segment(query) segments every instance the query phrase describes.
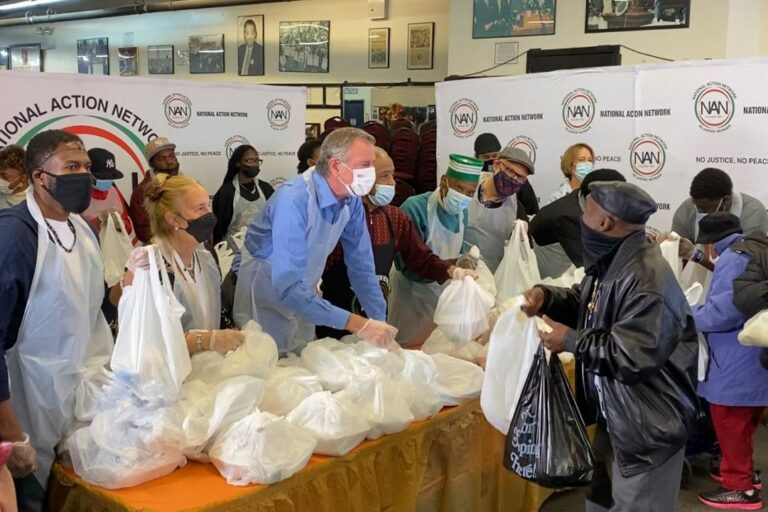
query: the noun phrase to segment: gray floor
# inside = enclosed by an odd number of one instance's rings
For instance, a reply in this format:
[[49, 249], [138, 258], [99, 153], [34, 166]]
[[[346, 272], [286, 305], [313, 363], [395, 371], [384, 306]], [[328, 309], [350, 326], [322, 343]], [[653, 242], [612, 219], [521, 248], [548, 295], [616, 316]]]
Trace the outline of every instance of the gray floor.
[[[680, 499], [677, 507], [678, 511], [711, 511], [716, 510], [699, 503], [697, 497], [698, 492], [710, 490], [718, 485], [707, 477], [708, 464], [701, 460], [695, 462], [693, 479], [685, 488], [681, 489]], [[550, 498], [541, 509], [541, 512], [584, 512], [584, 506], [583, 491], [573, 490], [559, 493]], [[760, 426], [755, 437], [755, 468], [763, 470], [763, 480], [768, 472], [768, 428]], [[768, 494], [764, 494], [763, 499], [765, 504], [764, 509], [768, 508]]]

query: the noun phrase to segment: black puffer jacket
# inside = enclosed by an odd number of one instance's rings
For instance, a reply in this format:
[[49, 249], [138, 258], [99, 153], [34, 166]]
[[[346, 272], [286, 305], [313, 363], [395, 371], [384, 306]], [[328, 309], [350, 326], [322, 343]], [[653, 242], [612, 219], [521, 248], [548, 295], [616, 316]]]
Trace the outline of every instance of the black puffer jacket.
[[[696, 419], [699, 407], [694, 385], [698, 351], [697, 335], [690, 309], [679, 285], [656, 245], [647, 241], [643, 233], [639, 232], [628, 237], [621, 245], [602, 278], [588, 276], [572, 289], [544, 287], [546, 298], [542, 313], [577, 330], [576, 341], [570, 347], [577, 359], [577, 387], [579, 404], [586, 423], [592, 424], [598, 419], [599, 403], [594, 382], [597, 375], [603, 394], [606, 422], [621, 475], [628, 477], [660, 466], [685, 445], [688, 428]], [[589, 307], [596, 282], [598, 289], [593, 312], [588, 319]]]
[[751, 235], [732, 245], [731, 250], [748, 255], [750, 259], [743, 274], [736, 279], [733, 284], [734, 288], [733, 299], [734, 304], [748, 319], [768, 307], [768, 238], [764, 235]]

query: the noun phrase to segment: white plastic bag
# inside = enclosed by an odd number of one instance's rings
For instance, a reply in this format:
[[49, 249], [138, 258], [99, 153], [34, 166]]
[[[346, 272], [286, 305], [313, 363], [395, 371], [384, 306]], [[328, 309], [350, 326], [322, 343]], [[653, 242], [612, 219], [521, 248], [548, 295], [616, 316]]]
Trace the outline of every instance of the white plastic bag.
[[150, 267], [147, 271], [137, 267], [132, 285], [124, 289], [119, 305], [120, 328], [111, 361], [111, 367], [116, 377], [126, 383], [138, 397], [153, 404], [169, 405], [175, 402], [182, 384], [192, 368], [181, 321], [185, 309], [173, 295], [165, 265], [158, 265], [157, 252], [152, 245], [147, 250]]
[[331, 391], [339, 391], [355, 380], [355, 372], [351, 362], [351, 358], [358, 358], [354, 348], [331, 338], [326, 338], [308, 343], [301, 353], [302, 365], [314, 374], [318, 376], [324, 388]]
[[571, 288], [573, 285], [581, 282], [585, 276], [585, 272], [583, 267], [575, 268], [572, 264], [562, 275], [556, 278], [550, 277], [543, 278], [538, 284], [557, 287]]
[[426, 354], [434, 354], [441, 353], [450, 355], [450, 356], [472, 362], [477, 362], [478, 358], [483, 355], [483, 345], [474, 341], [454, 342], [450, 341], [447, 335], [438, 327], [431, 333], [429, 337], [422, 345], [421, 350]]
[[370, 431], [370, 426], [361, 413], [356, 407], [342, 399], [334, 396], [328, 391], [313, 394], [307, 398], [297, 407], [287, 415], [286, 420], [293, 424], [309, 430], [317, 441], [314, 453], [323, 455], [338, 456], [345, 455], [364, 440]]
[[230, 247], [228, 241], [224, 240], [219, 242], [214, 246], [219, 266], [221, 277], [221, 281], [223, 282], [231, 268], [234, 257], [234, 253]]
[[537, 349], [540, 343], [536, 318], [528, 318], [521, 312], [519, 307], [523, 298], [518, 298], [516, 305], [505, 312], [499, 319], [491, 335], [481, 395], [481, 406], [484, 414], [489, 423], [504, 435], [508, 432], [510, 423], [532, 364]]
[[81, 421], [90, 421], [97, 413], [101, 412], [114, 405], [106, 400], [105, 395], [105, 390], [113, 383], [113, 375], [103, 367], [99, 367], [85, 373], [75, 389], [75, 395], [74, 412], [76, 420]]
[[768, 347], [768, 310], [763, 310], [747, 321], [743, 329], [738, 336], [738, 340], [742, 345], [749, 346]]
[[430, 356], [436, 364], [437, 374], [435, 381], [435, 388], [443, 400], [445, 406], [459, 405], [463, 400], [480, 396], [484, 375], [482, 368], [472, 363], [443, 354], [434, 354]]
[[390, 434], [401, 431], [408, 427], [414, 419], [407, 401], [402, 394], [400, 385], [393, 380], [383, 375], [378, 375], [373, 377], [355, 381], [346, 388], [335, 395], [353, 404], [359, 408], [371, 427], [371, 431], [368, 435], [368, 439], [375, 439], [384, 434]]
[[306, 430], [271, 414], [257, 411], [233, 424], [217, 436], [209, 452], [210, 459], [229, 484], [239, 486], [254, 484], [272, 484], [288, 478], [305, 467], [317, 444], [313, 436]]
[[453, 280], [442, 292], [438, 300], [433, 319], [435, 323], [450, 340], [456, 342], [464, 342], [473, 340], [485, 332], [489, 326], [488, 319], [490, 311], [494, 304], [494, 297], [488, 293], [471, 277], [466, 277], [462, 280]]
[[680, 275], [682, 268], [682, 262], [679, 256], [679, 252], [680, 238], [678, 234], [674, 232], [670, 232], [668, 238], [662, 242], [659, 246], [662, 256], [672, 269], [676, 279], [680, 282]]
[[122, 454], [103, 449], [97, 445], [88, 426], [80, 429], [71, 436], [68, 442], [68, 448], [75, 472], [81, 477], [90, 483], [110, 489], [122, 488], [135, 486], [170, 474], [178, 467], [183, 467], [186, 463], [185, 457], [180, 452], [167, 452], [155, 453], [135, 451]]
[[304, 368], [292, 367], [278, 367], [270, 378], [265, 382], [263, 398], [259, 407], [262, 411], [271, 413], [280, 416], [285, 416], [295, 408], [305, 399], [314, 393], [322, 391], [323, 387], [317, 377]]
[[680, 274], [680, 285], [683, 290], [689, 290], [697, 283], [701, 285], [703, 289], [703, 293], [700, 293], [699, 300], [692, 304], [689, 299], [689, 304], [693, 305], [705, 303], [713, 273], [704, 267], [695, 262], [689, 261], [682, 270]]
[[397, 354], [404, 360], [403, 368], [400, 379], [403, 394], [416, 421], [421, 421], [433, 417], [442, 409], [443, 403], [442, 399], [435, 389], [435, 382], [437, 375], [437, 369], [433, 360], [426, 354], [418, 350], [402, 350]]
[[115, 212], [108, 212], [106, 218], [102, 224], [99, 236], [101, 252], [104, 265], [104, 273], [105, 281], [109, 287], [115, 286], [119, 282], [123, 275], [126, 264], [133, 250], [133, 246], [131, 238], [128, 234], [126, 228], [120, 215]]
[[527, 223], [517, 219], [512, 235], [505, 248], [503, 257], [494, 275], [498, 291], [496, 297], [496, 302], [501, 303], [520, 294], [535, 285], [541, 280], [536, 257], [530, 244], [527, 232]]
[[376, 347], [365, 341], [359, 341], [353, 345], [357, 355], [385, 374], [391, 377], [396, 377], [402, 372], [404, 363], [402, 358], [398, 357], [397, 353], [383, 348]]
[[244, 343], [235, 350], [224, 356], [215, 351], [206, 351], [193, 355], [191, 359], [191, 371], [186, 381], [201, 380], [210, 384], [215, 384], [232, 377], [245, 375], [267, 379], [274, 371], [277, 365], [278, 351], [276, 344], [271, 336], [263, 332], [258, 324], [251, 320], [244, 325], [242, 331], [245, 335]]

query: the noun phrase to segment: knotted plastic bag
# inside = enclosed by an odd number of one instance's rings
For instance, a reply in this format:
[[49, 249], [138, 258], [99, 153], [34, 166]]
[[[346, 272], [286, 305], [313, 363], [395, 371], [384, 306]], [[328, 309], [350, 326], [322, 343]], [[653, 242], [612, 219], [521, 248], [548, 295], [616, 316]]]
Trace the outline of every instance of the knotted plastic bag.
[[595, 457], [587, 437], [584, 424], [569, 386], [559, 358], [553, 357], [547, 362], [544, 349], [541, 345], [537, 350], [507, 434], [503, 464], [509, 470], [522, 478], [550, 488], [574, 487], [587, 485], [591, 482], [594, 471]]
[[115, 286], [119, 282], [123, 275], [126, 264], [133, 250], [131, 237], [127, 232], [126, 228], [120, 215], [115, 212], [109, 212], [106, 216], [101, 228], [99, 236], [101, 252], [104, 265], [104, 273], [105, 281], [109, 287]]
[[454, 280], [444, 289], [439, 298], [434, 315], [434, 323], [454, 342], [464, 342], [473, 340], [485, 332], [489, 327], [488, 319], [490, 311], [494, 304], [494, 297], [483, 289], [473, 277], [466, 277], [462, 280]]

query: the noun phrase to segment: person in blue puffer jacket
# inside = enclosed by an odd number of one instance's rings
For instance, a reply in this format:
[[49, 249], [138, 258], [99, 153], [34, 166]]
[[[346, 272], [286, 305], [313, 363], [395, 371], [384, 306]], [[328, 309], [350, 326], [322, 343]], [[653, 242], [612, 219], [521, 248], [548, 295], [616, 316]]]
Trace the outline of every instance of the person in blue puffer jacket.
[[722, 453], [719, 474], [711, 475], [722, 484], [713, 492], [699, 494], [700, 502], [714, 508], [738, 508], [742, 510], [756, 510], [762, 507], [759, 490], [761, 486], [753, 467], [753, 436], [758, 425], [764, 408], [768, 403], [768, 371], [760, 363], [761, 348], [742, 346], [737, 339], [747, 319], [734, 305], [733, 283], [745, 270], [750, 257], [731, 248], [744, 238], [738, 217], [728, 212], [718, 212], [705, 216], [699, 223], [698, 244], [714, 244], [714, 251], [718, 255], [706, 303], [692, 309], [697, 329], [705, 335], [710, 357], [705, 380], [699, 383], [698, 394], [709, 402], [712, 419]]

